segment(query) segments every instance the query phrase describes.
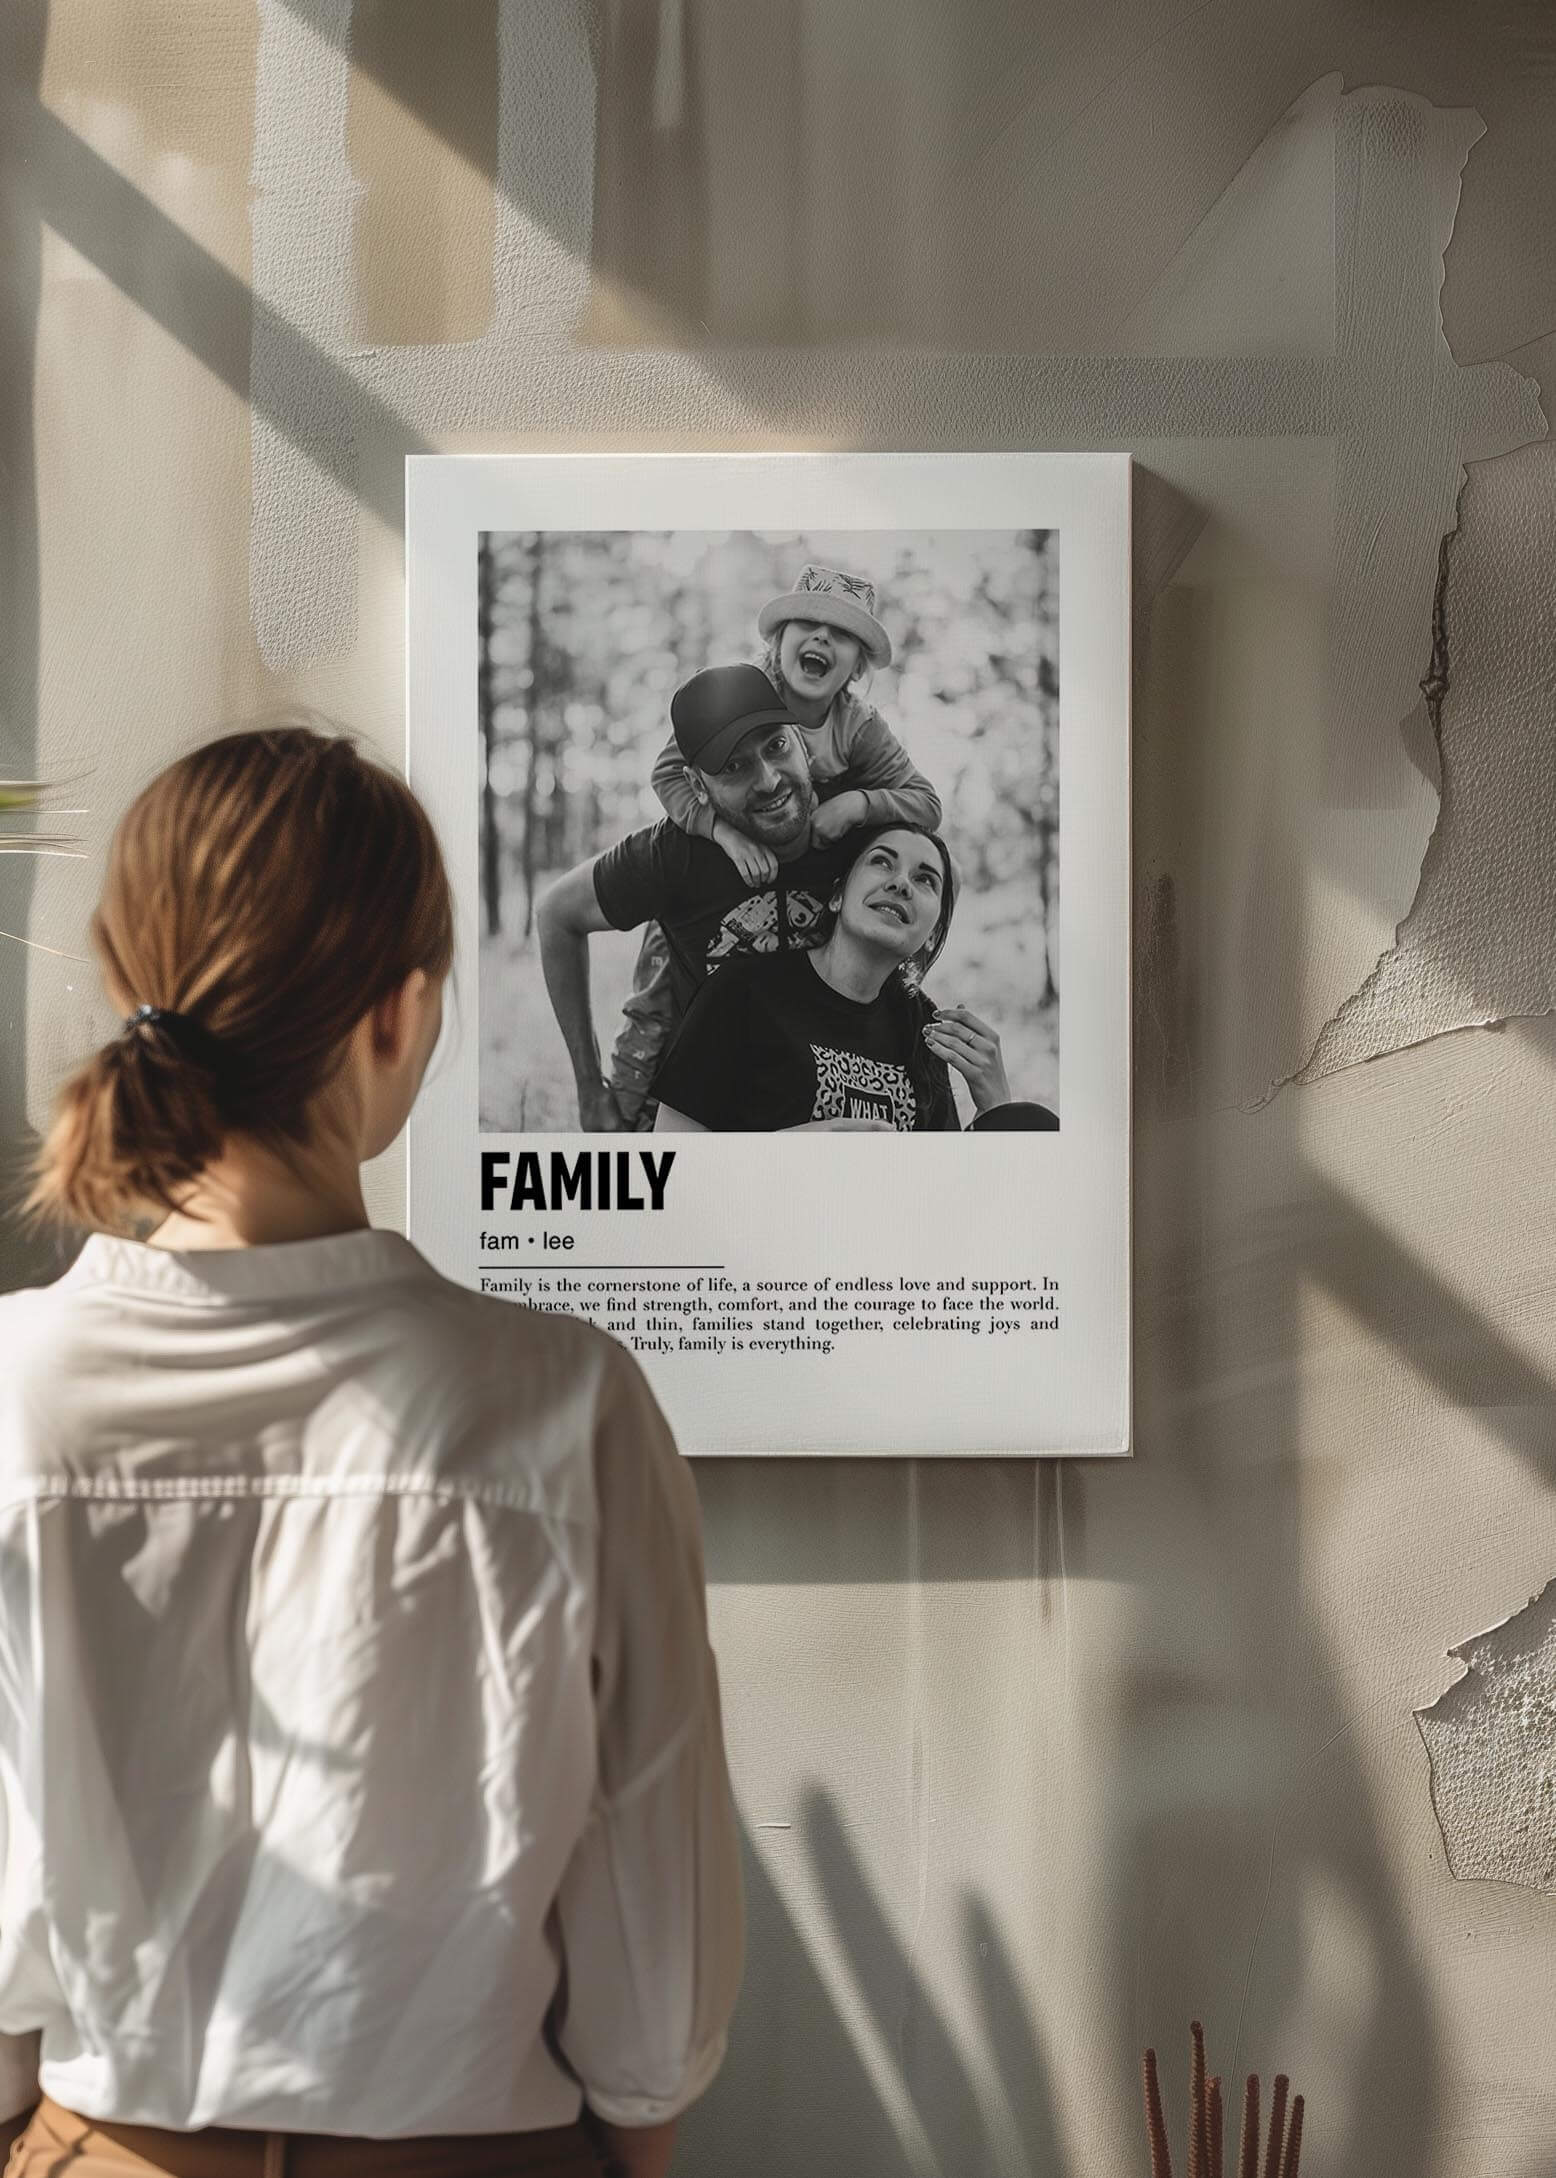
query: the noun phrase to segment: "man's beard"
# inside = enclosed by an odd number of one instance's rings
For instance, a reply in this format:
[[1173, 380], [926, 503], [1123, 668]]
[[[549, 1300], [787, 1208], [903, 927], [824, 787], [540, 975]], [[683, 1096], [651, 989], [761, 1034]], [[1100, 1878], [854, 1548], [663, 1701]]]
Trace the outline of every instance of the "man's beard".
[[813, 787], [808, 791], [796, 782], [789, 789], [785, 797], [769, 810], [747, 806], [738, 822], [738, 827], [762, 845], [787, 846], [808, 833], [816, 801]]

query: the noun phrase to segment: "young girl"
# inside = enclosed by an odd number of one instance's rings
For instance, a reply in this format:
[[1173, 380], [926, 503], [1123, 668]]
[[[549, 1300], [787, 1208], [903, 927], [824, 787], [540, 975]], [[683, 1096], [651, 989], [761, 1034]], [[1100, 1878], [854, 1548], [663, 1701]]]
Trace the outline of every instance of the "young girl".
[[[794, 708], [821, 802], [812, 830], [816, 844], [830, 843], [859, 825], [900, 822], [937, 830], [942, 816], [940, 800], [876, 709], [855, 693], [852, 685], [867, 669], [890, 663], [891, 641], [876, 615], [876, 590], [865, 578], [811, 563], [803, 568], [793, 590], [766, 603], [758, 616], [758, 630], [768, 643], [762, 662], [779, 695]], [[753, 885], [769, 882], [777, 871], [774, 854], [714, 816], [686, 780], [684, 763], [672, 738], [655, 762], [651, 782], [668, 816], [682, 829], [714, 840]]]
[[92, 932], [122, 1028], [68, 1083], [39, 1161], [34, 1205], [94, 1232], [56, 1285], [0, 1299], [0, 1829], [7, 1872], [0, 2005], [0, 2143], [20, 2134], [8, 2175], [281, 2172], [295, 2138], [316, 2178], [600, 2173], [602, 2148], [636, 2178], [664, 2171], [674, 2118], [717, 2068], [741, 1964], [738, 1846], [723, 1760], [692, 1486], [634, 1362], [589, 1326], [483, 1298], [443, 1279], [398, 1235], [369, 1229], [358, 1168], [399, 1133], [435, 1042], [453, 938], [448, 885], [429, 821], [406, 787], [339, 738], [296, 724], [217, 740], [164, 771], [118, 827]]
[[[860, 825], [897, 822], [935, 831], [941, 822], [941, 800], [876, 709], [855, 692], [854, 684], [869, 669], [890, 663], [891, 640], [876, 615], [876, 589], [866, 578], [814, 563], [804, 566], [792, 591], [767, 601], [758, 615], [758, 632], [767, 642], [762, 664], [800, 729], [821, 801], [811, 831], [815, 845], [832, 843]], [[674, 1022], [663, 935], [654, 924], [644, 934], [612, 1066], [613, 1087], [624, 1118], [636, 1122]], [[654, 763], [651, 782], [671, 822], [718, 845], [752, 886], [769, 884], [778, 870], [774, 853], [716, 815], [692, 787], [673, 737]]]

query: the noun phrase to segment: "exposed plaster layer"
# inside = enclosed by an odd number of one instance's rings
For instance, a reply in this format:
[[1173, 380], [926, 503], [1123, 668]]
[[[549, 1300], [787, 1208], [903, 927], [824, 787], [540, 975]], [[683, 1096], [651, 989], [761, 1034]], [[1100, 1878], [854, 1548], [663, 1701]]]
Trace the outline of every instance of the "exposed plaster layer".
[[1556, 1893], [1556, 1583], [1554, 1579], [1523, 1611], [1449, 1652], [1465, 1664], [1464, 1675], [1417, 1719], [1430, 1758], [1433, 1800], [1453, 1875], [1462, 1880], [1493, 1880]]
[[1449, 1030], [1549, 1011], [1556, 1002], [1556, 651], [1556, 448], [1541, 444], [1474, 469], [1462, 493], [1457, 530], [1444, 542], [1428, 696], [1436, 718], [1442, 782], [1442, 815], [1424, 862], [1417, 896], [1390, 952], [1324, 1031], [1301, 1078], [1308, 1080]]

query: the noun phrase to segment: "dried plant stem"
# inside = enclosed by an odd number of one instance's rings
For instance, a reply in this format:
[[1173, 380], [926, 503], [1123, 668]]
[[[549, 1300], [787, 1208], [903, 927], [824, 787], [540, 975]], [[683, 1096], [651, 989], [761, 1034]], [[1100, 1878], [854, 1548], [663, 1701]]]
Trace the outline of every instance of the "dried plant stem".
[[1155, 2048], [1148, 2048], [1144, 2053], [1143, 2068], [1148, 2140], [1151, 2164], [1151, 2178], [1174, 2178], [1160, 2090], [1157, 2059]]
[[1277, 2074], [1274, 2080], [1263, 2178], [1281, 2178], [1281, 2159], [1289, 2081], [1285, 2074]]
[[[1222, 2079], [1208, 2074], [1204, 2030], [1198, 2020], [1191, 2023], [1188, 2178], [1225, 2178], [1226, 2110]], [[1273, 2083], [1261, 2178], [1298, 2178], [1305, 2103], [1300, 2095], [1291, 2100], [1288, 2126], [1289, 2076], [1277, 2073]], [[1173, 2178], [1173, 2168], [1163, 2108], [1156, 2050], [1149, 2048], [1143, 2058], [1144, 2095], [1152, 2178]], [[1245, 2078], [1236, 2178], [1260, 2178], [1260, 2081], [1255, 2073]]]
[[1222, 2083], [1218, 2075], [1209, 2080], [1207, 2091], [1208, 2165], [1208, 2178], [1224, 2178], [1224, 2113]]
[[1291, 2109], [1291, 2121], [1281, 2168], [1281, 2178], [1298, 2178], [1304, 2109], [1304, 2099], [1300, 2095], [1294, 2098]]
[[1191, 2023], [1192, 2048], [1190, 2086], [1190, 2122], [1188, 2178], [1209, 2178], [1207, 2141], [1208, 2131], [1205, 2048], [1202, 2024], [1196, 2020]]
[[1250, 2074], [1245, 2081], [1242, 2127], [1237, 2178], [1258, 2178], [1259, 2082], [1257, 2074]]

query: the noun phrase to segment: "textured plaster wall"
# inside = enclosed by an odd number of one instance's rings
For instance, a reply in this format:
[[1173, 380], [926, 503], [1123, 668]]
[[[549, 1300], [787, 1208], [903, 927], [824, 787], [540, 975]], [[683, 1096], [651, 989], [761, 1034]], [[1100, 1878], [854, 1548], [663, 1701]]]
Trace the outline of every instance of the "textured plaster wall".
[[1467, 1878], [1529, 1883], [1556, 1894], [1556, 1584], [1555, 1580], [1523, 1610], [1499, 1626], [1454, 1649], [1467, 1666], [1463, 1677], [1435, 1704], [1418, 1715], [1432, 1763], [1434, 1799], [1454, 1874]]
[[[1544, 440], [1556, 308], [1551, 17], [1525, 0], [1088, 6], [916, 0], [481, 0], [434, 15], [394, 0], [11, 0], [3, 51], [0, 771], [76, 774], [86, 860], [0, 868], [0, 1055], [9, 1137], [106, 1021], [80, 958], [105, 826], [134, 784], [217, 720], [282, 697], [322, 703], [394, 753], [402, 735], [400, 461], [416, 447], [563, 444], [1125, 445], [1136, 453], [1137, 1447], [1130, 1465], [707, 1463], [700, 1471], [732, 1756], [749, 1838], [753, 1963], [728, 2068], [687, 2129], [685, 2169], [1088, 2177], [1140, 2168], [1134, 2064], [1202, 2015], [1220, 2067], [1289, 2067], [1310, 2099], [1304, 2168], [1336, 2178], [1550, 2178], [1556, 2122], [1547, 2043], [1556, 1972], [1550, 1899], [1548, 1620], [1513, 1617], [1556, 1570], [1552, 942], [1553, 457]], [[385, 1216], [403, 1200], [393, 1164], [375, 1177]], [[41, 1267], [13, 1231], [5, 1275]]]

